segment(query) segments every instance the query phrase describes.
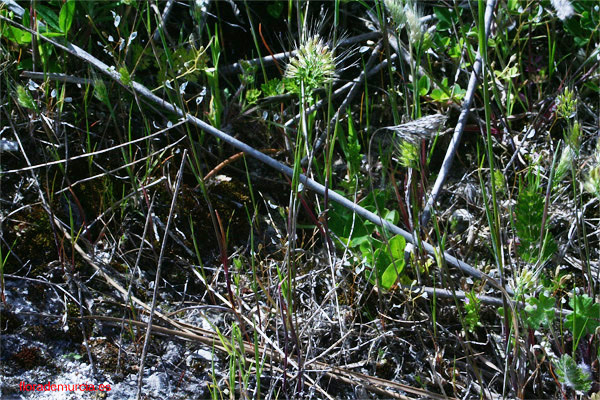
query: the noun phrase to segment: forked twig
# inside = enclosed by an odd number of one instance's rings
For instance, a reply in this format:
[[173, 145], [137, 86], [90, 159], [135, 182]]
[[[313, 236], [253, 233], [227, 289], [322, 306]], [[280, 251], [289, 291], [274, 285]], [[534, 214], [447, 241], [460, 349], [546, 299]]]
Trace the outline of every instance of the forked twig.
[[[479, 49], [473, 67], [459, 118], [453, 136], [446, 153], [440, 170], [431, 193], [426, 203], [425, 208], [421, 217], [421, 223], [424, 227], [428, 223], [431, 215], [431, 209], [434, 205], [447, 178], [455, 156], [461, 141], [462, 135], [470, 109], [477, 85], [478, 77], [480, 75], [482, 67], [482, 58], [480, 53], [481, 49]], [[496, 4], [496, 0], [488, 0], [485, 12], [485, 41], [489, 37], [490, 31], [490, 27], [493, 16], [493, 12]]]
[[148, 318], [147, 330], [140, 360], [140, 366], [138, 378], [137, 396], [135, 397], [139, 400], [141, 397], [142, 382], [144, 374], [144, 366], [151, 335], [154, 313], [156, 306], [161, 275], [162, 263], [165, 252], [169, 229], [172, 222], [174, 212], [180, 186], [182, 181], [184, 168], [187, 155], [187, 149], [185, 149], [182, 156], [181, 165], [177, 177], [176, 186], [175, 186], [163, 239], [156, 269], [156, 275], [154, 285], [152, 301], [150, 309], [150, 314]]
[[[154, 195], [148, 209], [138, 252], [134, 266], [130, 270], [130, 276], [125, 303], [126, 309], [131, 303], [132, 290], [134, 285], [134, 277], [139, 266], [147, 234], [152, 222], [152, 214], [154, 211], [154, 204], [155, 198]], [[119, 365], [120, 367], [122, 349], [123, 333], [125, 325], [126, 314], [124, 311], [121, 321], [119, 339], [116, 371], [119, 371]], [[131, 307], [133, 311], [135, 309]]]

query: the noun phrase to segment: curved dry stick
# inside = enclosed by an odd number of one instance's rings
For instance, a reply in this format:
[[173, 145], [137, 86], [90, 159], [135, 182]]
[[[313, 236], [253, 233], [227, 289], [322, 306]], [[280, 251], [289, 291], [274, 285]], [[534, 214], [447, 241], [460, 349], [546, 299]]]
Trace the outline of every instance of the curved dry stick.
[[[220, 170], [234, 162], [244, 155], [244, 152], [238, 152], [228, 158], [224, 161], [220, 163], [215, 167], [207, 174], [204, 177], [204, 182], [206, 182], [216, 175]], [[268, 153], [276, 153], [280, 151], [276, 149], [265, 149], [261, 152]], [[198, 185], [196, 188], [200, 187]]]
[[[127, 86], [120, 80], [120, 75], [117, 71], [78, 47], [64, 40], [60, 43], [50, 38], [40, 35], [40, 38], [69, 53], [84, 60], [126, 88], [134, 91], [148, 100], [158, 105], [164, 109], [177, 115], [187, 122], [218, 138], [253, 157], [283, 174], [292, 177], [294, 173], [293, 169], [262, 153], [250, 146], [214, 127], [153, 94], [149, 89], [137, 82], [132, 82]], [[334, 191], [326, 189], [323, 185], [301, 174], [300, 181], [305, 187], [323, 196], [327, 193], [328, 198], [352, 211], [361, 217], [373, 223], [405, 238], [409, 243], [413, 243], [413, 235], [347, 199]], [[444, 260], [469, 275], [480, 280], [485, 280], [504, 294], [513, 309], [515, 305], [509, 297], [514, 293], [509, 289], [503, 287], [493, 278], [451, 255], [445, 252], [443, 256]], [[37, 35], [36, 32], [10, 19], [0, 15], [0, 19], [18, 28]], [[422, 241], [422, 247], [426, 252], [435, 257], [436, 248], [428, 243]]]
[[[431, 193], [427, 201], [425, 208], [421, 217], [421, 223], [423, 226], [427, 224], [431, 215], [431, 210], [447, 178], [460, 142], [474, 94], [477, 86], [478, 75], [480, 74], [482, 66], [482, 59], [480, 53], [481, 49], [479, 49], [473, 67], [464, 101], [455, 131], [445, 156], [440, 170]], [[496, 0], [488, 0], [485, 13], [485, 33], [486, 41], [490, 33], [490, 27], [496, 2]]]

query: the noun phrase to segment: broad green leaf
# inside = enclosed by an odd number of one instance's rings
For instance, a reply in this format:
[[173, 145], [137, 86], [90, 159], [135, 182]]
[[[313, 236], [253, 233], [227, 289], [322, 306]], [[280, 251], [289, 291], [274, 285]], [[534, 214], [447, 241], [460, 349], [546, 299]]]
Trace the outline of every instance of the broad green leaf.
[[[376, 190], [373, 192], [369, 193], [366, 197], [362, 199], [358, 204], [365, 208], [372, 207], [375, 211], [378, 207], [380, 210], [384, 210], [385, 204], [389, 197], [389, 193], [385, 191], [381, 190]], [[375, 202], [377, 203], [377, 207], [375, 207]]]
[[50, 8], [38, 2], [34, 4], [36, 4], [36, 10], [39, 16], [41, 16], [44, 22], [51, 28], [55, 31], [60, 32], [61, 30], [59, 23], [59, 18], [55, 11]]
[[22, 23], [22, 25], [26, 27], [27, 28], [31, 28], [31, 20], [30, 15], [29, 8], [25, 8], [24, 12], [21, 19]]
[[[374, 268], [377, 272], [377, 276], [379, 279], [379, 284], [382, 285], [382, 278], [384, 273], [392, 261], [385, 246], [381, 242], [381, 246], [375, 250], [374, 257], [374, 264], [375, 262]], [[387, 289], [390, 287], [386, 288]]]
[[434, 101], [441, 102], [447, 101], [449, 98], [447, 94], [442, 90], [438, 88], [434, 88], [436, 89], [433, 89], [430, 96]]
[[17, 88], [17, 99], [19, 103], [21, 106], [26, 108], [35, 110], [36, 109], [36, 105], [30, 92], [22, 86], [19, 85]]
[[444, 7], [435, 7], [434, 12], [438, 20], [436, 27], [436, 31], [448, 31], [452, 28], [453, 20], [458, 19], [452, 8]]
[[454, 100], [462, 100], [464, 97], [466, 93], [466, 90], [461, 88], [460, 85], [456, 84], [454, 84], [452, 88], [452, 96]]
[[26, 44], [31, 42], [31, 34], [28, 32], [12, 26], [8, 26], [7, 29], [8, 28], [6, 32], [6, 37], [10, 40], [12, 40], [18, 44]]
[[427, 75], [423, 75], [419, 80], [419, 92], [421, 96], [425, 96], [429, 91], [431, 86], [431, 84], [430, 80]]
[[334, 234], [343, 239], [343, 242], [347, 243], [350, 247], [355, 247], [360, 245], [364, 241], [366, 241], [372, 232], [372, 230], [369, 231], [362, 220], [359, 216], [353, 216], [353, 212], [340, 205], [333, 203], [328, 214], [329, 218], [328, 225]]
[[387, 268], [383, 272], [381, 278], [381, 285], [384, 289], [389, 290], [396, 282], [399, 276], [402, 272], [404, 268], [405, 264], [403, 259], [401, 263], [398, 259], [398, 261], [389, 264]]
[[[403, 271], [405, 266], [404, 251], [406, 244], [404, 237], [397, 235], [389, 240], [389, 254], [392, 261], [387, 266], [381, 274], [381, 286], [387, 290], [391, 288], [396, 282], [399, 276]], [[386, 250], [385, 248], [381, 250]]]
[[67, 34], [72, 24], [73, 18], [75, 11], [75, 4], [76, 4], [74, 0], [67, 0], [61, 8], [59, 15], [59, 26], [61, 31], [65, 34]]
[[404, 260], [404, 252], [406, 245], [406, 241], [404, 237], [400, 235], [397, 235], [389, 240], [389, 244], [391, 256], [396, 260]]

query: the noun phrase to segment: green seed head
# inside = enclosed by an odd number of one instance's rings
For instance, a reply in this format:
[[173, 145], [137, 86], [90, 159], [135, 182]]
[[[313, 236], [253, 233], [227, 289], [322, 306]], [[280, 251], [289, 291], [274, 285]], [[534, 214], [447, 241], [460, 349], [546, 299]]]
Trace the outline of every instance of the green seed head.
[[325, 85], [332, 81], [335, 76], [335, 69], [336, 65], [335, 58], [331, 49], [316, 35], [304, 41], [297, 50], [297, 54], [292, 58], [287, 66], [284, 77], [293, 81], [299, 88], [302, 83], [309, 92]]
[[590, 193], [599, 197], [600, 199], [600, 138], [596, 144], [596, 148], [593, 155], [592, 167], [589, 170], [586, 178], [583, 184], [584, 189]]
[[559, 94], [556, 101], [557, 105], [557, 112], [558, 116], [567, 119], [574, 117], [576, 112], [577, 106], [577, 98], [573, 90], [566, 88], [563, 92]]
[[589, 170], [587, 178], [584, 183], [584, 189], [590, 193], [599, 197], [600, 197], [600, 165], [597, 165]]
[[409, 38], [410, 44], [416, 46], [423, 40], [426, 30], [421, 21], [422, 14], [421, 10], [418, 6], [416, 1], [412, 0], [384, 0], [384, 3], [390, 14], [392, 21], [398, 30], [406, 28]]
[[399, 163], [406, 168], [415, 168], [415, 169], [419, 167], [419, 150], [418, 146], [414, 144], [407, 141], [401, 141], [398, 146], [399, 159]]
[[515, 279], [515, 294], [518, 296], [530, 296], [537, 292], [542, 287], [539, 282], [539, 276], [541, 269], [530, 269], [527, 266], [521, 270], [521, 272], [516, 274]]

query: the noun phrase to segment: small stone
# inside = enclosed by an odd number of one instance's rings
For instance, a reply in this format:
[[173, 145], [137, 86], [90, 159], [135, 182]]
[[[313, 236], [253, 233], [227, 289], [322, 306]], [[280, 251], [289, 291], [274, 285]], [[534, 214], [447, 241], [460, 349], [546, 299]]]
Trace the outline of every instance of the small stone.
[[461, 233], [465, 231], [469, 226], [474, 217], [465, 209], [456, 209], [453, 213], [450, 219], [450, 225], [452, 232], [457, 233]]

